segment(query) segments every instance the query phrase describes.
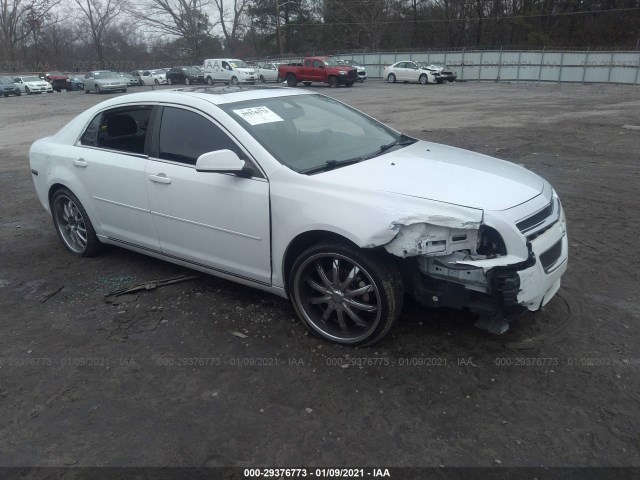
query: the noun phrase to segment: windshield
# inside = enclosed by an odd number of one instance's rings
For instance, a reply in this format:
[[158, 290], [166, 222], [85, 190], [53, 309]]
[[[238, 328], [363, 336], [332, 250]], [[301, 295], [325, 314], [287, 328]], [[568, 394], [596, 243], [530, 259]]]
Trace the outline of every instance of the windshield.
[[221, 105], [220, 106], [256, 139], [279, 161], [293, 170], [301, 172], [325, 165], [329, 162], [342, 162], [353, 159], [361, 159], [381, 153], [381, 147], [400, 140], [401, 135], [380, 123], [349, 107], [333, 99], [319, 95], [297, 95], [284, 97], [260, 99]]
[[163, 70], [153, 70], [149, 72], [153, 75], [164, 75], [167, 73]]
[[248, 66], [244, 61], [240, 60], [230, 60], [229, 63], [233, 68], [248, 68]]
[[25, 82], [40, 82], [43, 80], [38, 77], [34, 76], [31, 76], [27, 77], [22, 77], [22, 81]]
[[326, 66], [331, 67], [340, 66], [341, 64], [336, 60], [332, 58], [331, 58], [322, 59]]
[[119, 78], [119, 75], [115, 72], [94, 72], [94, 76], [96, 79], [115, 78]]

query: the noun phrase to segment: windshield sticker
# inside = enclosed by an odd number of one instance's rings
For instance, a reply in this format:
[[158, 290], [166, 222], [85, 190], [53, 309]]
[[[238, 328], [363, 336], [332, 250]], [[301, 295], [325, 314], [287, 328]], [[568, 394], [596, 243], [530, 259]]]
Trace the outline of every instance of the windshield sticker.
[[234, 110], [232, 111], [246, 121], [251, 125], [256, 125], [283, 121], [282, 118], [265, 106], [256, 107]]

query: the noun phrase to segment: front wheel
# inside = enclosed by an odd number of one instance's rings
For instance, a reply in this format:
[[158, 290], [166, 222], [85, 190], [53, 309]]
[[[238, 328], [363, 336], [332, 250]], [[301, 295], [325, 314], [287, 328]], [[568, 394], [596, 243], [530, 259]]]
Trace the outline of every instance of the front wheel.
[[296, 87], [297, 83], [297, 81], [296, 77], [292, 74], [288, 74], [286, 78], [287, 84], [290, 87]]
[[421, 74], [419, 78], [419, 83], [424, 85], [427, 84], [428, 80], [427, 75], [425, 74]]
[[390, 74], [389, 74], [387, 78], [389, 84], [390, 83], [395, 83], [396, 81], [396, 76], [392, 73]]
[[73, 253], [79, 256], [88, 257], [96, 255], [99, 251], [101, 246], [91, 222], [85, 210], [80, 202], [74, 194], [65, 187], [55, 192], [51, 200], [51, 207], [53, 215], [54, 224], [58, 233], [66, 248]]
[[28, 95], [32, 94], [31, 93], [30, 89], [27, 87], [25, 87], [25, 93]]
[[234, 76], [234, 77], [231, 78], [231, 85], [237, 86], [239, 83], [238, 78]]
[[96, 92], [97, 94], [101, 94], [102, 93], [99, 85], [97, 83], [96, 86]]
[[266, 83], [266, 80], [264, 76], [262, 75], [260, 75], [259, 79], [261, 83]]
[[208, 77], [207, 80], [207, 84], [210, 86], [212, 86], [214, 83], [211, 77]]
[[358, 346], [367, 346], [378, 342], [385, 336], [398, 317], [402, 308], [403, 292], [402, 281], [398, 270], [382, 257], [377, 257], [354, 246], [337, 243], [328, 243], [313, 246], [301, 254], [294, 263], [289, 280], [289, 293], [297, 314], [311, 331], [326, 340], [345, 345]]

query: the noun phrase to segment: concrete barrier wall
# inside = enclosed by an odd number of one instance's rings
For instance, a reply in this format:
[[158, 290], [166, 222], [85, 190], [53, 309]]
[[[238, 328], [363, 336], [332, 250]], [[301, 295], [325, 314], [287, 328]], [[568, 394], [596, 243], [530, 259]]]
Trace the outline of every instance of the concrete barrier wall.
[[497, 50], [489, 51], [462, 50], [464, 51], [392, 52], [335, 55], [336, 58], [357, 60], [366, 66], [368, 77], [381, 77], [384, 67], [402, 60], [425, 61], [429, 63], [444, 63], [456, 70], [459, 80], [474, 81], [515, 81], [593, 83], [640, 84], [640, 52], [625, 52], [553, 51], [549, 50], [529, 51]]

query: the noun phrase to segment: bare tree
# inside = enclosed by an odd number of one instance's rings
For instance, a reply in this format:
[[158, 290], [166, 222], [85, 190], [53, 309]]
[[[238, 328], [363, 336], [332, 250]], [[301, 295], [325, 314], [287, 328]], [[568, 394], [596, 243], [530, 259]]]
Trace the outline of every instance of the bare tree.
[[211, 34], [211, 30], [218, 22], [212, 23], [205, 12], [210, 5], [209, 0], [145, 0], [133, 12], [134, 16], [140, 20], [149, 28], [151, 33], [183, 39], [189, 50], [188, 54], [193, 58], [202, 59], [202, 50]]
[[15, 54], [17, 46], [36, 31], [41, 29], [49, 23], [49, 14], [52, 8], [58, 4], [61, 0], [0, 0], [0, 41], [7, 51], [11, 63], [15, 62], [16, 58]]
[[221, 27], [229, 50], [233, 55], [241, 35], [244, 31], [241, 21], [249, 6], [251, 0], [231, 0], [225, 6], [225, 0], [214, 0], [219, 16]]
[[96, 53], [98, 62], [101, 66], [106, 64], [104, 38], [107, 31], [114, 23], [117, 17], [125, 11], [125, 0], [74, 0], [76, 4], [80, 7], [82, 13], [80, 20], [83, 30], [90, 38]]

